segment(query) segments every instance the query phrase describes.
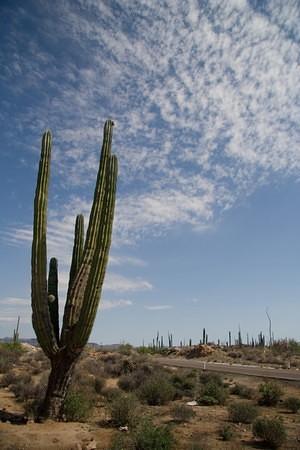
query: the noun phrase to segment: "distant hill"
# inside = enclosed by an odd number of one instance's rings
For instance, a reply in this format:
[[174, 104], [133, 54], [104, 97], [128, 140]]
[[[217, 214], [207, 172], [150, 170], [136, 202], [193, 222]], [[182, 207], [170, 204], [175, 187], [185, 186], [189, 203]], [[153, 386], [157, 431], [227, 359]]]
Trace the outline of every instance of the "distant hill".
[[[116, 350], [120, 345], [121, 344], [100, 344], [92, 342], [87, 343], [87, 347], [91, 349], [98, 350], [102, 349], [108, 351], [112, 350]], [[22, 339], [21, 337], [20, 341], [21, 343], [25, 343], [29, 344], [33, 346], [39, 346], [38, 342], [36, 338], [26, 338]], [[0, 338], [0, 342], [7, 343], [11, 342], [13, 338], [9, 337], [3, 337], [5, 338]]]

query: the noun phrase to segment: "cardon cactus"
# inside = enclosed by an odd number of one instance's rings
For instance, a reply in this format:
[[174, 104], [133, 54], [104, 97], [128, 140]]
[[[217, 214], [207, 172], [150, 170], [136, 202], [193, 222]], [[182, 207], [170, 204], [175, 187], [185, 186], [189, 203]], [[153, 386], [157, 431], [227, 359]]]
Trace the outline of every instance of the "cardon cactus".
[[75, 364], [90, 335], [96, 315], [105, 274], [111, 241], [116, 191], [117, 173], [117, 159], [111, 152], [113, 122], [109, 119], [105, 124], [101, 155], [93, 202], [88, 225], [85, 242], [83, 216], [79, 215], [76, 219], [74, 243], [67, 296], [65, 307], [61, 332], [59, 334], [57, 261], [54, 257], [50, 260], [48, 282], [47, 278], [47, 257], [46, 238], [48, 189], [50, 173], [51, 145], [51, 133], [48, 131], [43, 134], [41, 153], [34, 205], [34, 217], [32, 255], [32, 320], [39, 344], [51, 362], [51, 370], [45, 399], [41, 407], [40, 416], [57, 418], [61, 416], [64, 401]]

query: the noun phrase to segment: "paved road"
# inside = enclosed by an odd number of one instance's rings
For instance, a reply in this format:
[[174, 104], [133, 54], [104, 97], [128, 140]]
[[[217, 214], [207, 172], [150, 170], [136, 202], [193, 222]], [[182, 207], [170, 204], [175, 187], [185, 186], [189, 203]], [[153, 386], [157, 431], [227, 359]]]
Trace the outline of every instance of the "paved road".
[[155, 357], [155, 361], [160, 364], [166, 366], [190, 368], [203, 369], [210, 371], [244, 375], [277, 379], [300, 382], [300, 370], [290, 369], [281, 369], [264, 367], [254, 366], [249, 366], [234, 364], [212, 363], [196, 360], [189, 360], [180, 358]]

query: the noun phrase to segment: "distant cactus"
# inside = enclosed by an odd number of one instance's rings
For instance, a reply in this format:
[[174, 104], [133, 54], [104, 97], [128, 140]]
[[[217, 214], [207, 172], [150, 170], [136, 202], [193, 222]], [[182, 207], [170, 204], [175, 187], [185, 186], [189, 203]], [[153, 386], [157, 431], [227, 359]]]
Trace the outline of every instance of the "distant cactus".
[[74, 244], [67, 297], [64, 313], [62, 329], [59, 336], [57, 259], [50, 259], [48, 282], [47, 281], [47, 261], [46, 238], [48, 192], [50, 173], [51, 145], [51, 134], [48, 130], [43, 136], [41, 154], [34, 205], [34, 219], [32, 253], [32, 320], [39, 344], [50, 360], [52, 369], [50, 374], [46, 396], [40, 412], [41, 416], [57, 418], [61, 416], [63, 403], [65, 398], [75, 364], [89, 338], [96, 315], [105, 274], [111, 240], [115, 201], [117, 174], [117, 158], [111, 154], [112, 132], [113, 122], [109, 120], [105, 123], [102, 149], [94, 197], [85, 243], [84, 244], [83, 216], [79, 215], [76, 220]]
[[13, 334], [13, 344], [18, 344], [19, 342], [19, 330], [20, 316], [18, 316], [17, 325], [16, 329], [14, 329]]

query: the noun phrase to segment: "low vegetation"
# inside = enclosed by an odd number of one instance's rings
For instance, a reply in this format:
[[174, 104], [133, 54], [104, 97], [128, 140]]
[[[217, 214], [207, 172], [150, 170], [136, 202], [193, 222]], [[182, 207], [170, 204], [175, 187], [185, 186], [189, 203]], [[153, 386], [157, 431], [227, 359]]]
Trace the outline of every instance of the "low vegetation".
[[283, 390], [282, 389], [278, 383], [273, 381], [269, 381], [264, 383], [263, 383], [259, 386], [259, 390], [260, 396], [258, 401], [260, 405], [269, 406], [276, 406], [279, 402], [283, 394]]
[[286, 429], [284, 425], [280, 419], [274, 418], [260, 417], [254, 422], [253, 427], [253, 432], [254, 436], [259, 438], [263, 440], [263, 442], [271, 448], [278, 448], [285, 442], [287, 438], [287, 434]]
[[[260, 383], [256, 380], [232, 376], [228, 379], [217, 373], [183, 369], [167, 369], [155, 365], [155, 359], [138, 352], [126, 345], [121, 351], [84, 352], [76, 367], [68, 395], [64, 405], [63, 416], [66, 421], [94, 423], [98, 434], [103, 429], [110, 433], [111, 444], [105, 447], [100, 444], [99, 449], [104, 450], [172, 450], [202, 450], [227, 448], [233, 450], [253, 447], [253, 439], [261, 441], [266, 448], [277, 448], [287, 442], [287, 446], [297, 448], [297, 425], [292, 414], [299, 411], [300, 403], [297, 388], [282, 388], [283, 384], [270, 381]], [[49, 372], [47, 361], [39, 351], [27, 352], [5, 348], [5, 358], [11, 362], [7, 370], [0, 375], [1, 388], [8, 388], [15, 396], [18, 403], [29, 417], [37, 417], [41, 401], [45, 393]], [[120, 431], [119, 427], [125, 427], [126, 431]], [[277, 419], [279, 413], [284, 420]], [[289, 428], [285, 427], [284, 423], [289, 423]]]
[[229, 420], [235, 423], [240, 423], [249, 424], [253, 422], [256, 418], [258, 415], [258, 411], [257, 407], [248, 402], [244, 401], [239, 401], [241, 402], [235, 402], [230, 405], [229, 405], [228, 409], [229, 415]]

